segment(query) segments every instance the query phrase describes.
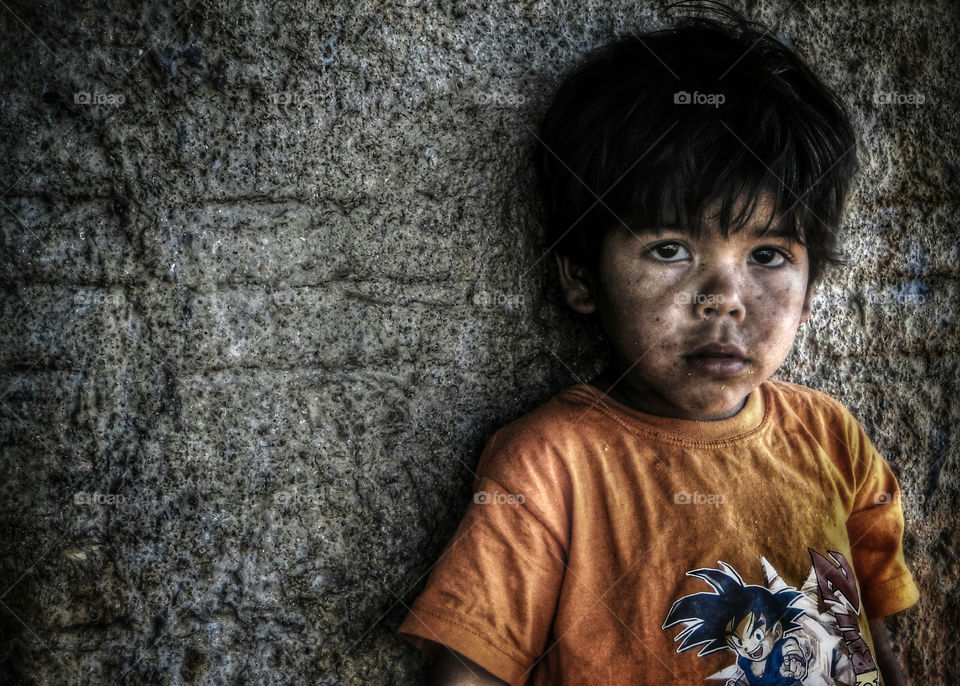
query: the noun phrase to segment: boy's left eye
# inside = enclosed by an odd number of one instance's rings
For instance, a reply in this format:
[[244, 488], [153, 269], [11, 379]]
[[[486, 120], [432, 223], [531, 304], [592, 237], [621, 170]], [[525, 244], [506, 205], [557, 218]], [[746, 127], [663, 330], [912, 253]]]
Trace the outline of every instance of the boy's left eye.
[[676, 262], [684, 260], [690, 257], [689, 251], [680, 243], [676, 242], [664, 242], [653, 246], [646, 251], [655, 259], [662, 262]]
[[753, 251], [751, 255], [751, 259], [758, 264], [765, 266], [775, 267], [783, 264], [787, 258], [780, 250], [773, 248], [760, 248]]

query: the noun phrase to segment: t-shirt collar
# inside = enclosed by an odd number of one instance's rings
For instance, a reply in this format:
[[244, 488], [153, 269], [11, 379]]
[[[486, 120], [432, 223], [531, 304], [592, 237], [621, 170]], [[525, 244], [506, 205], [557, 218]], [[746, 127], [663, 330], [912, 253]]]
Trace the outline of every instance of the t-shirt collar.
[[746, 402], [737, 414], [725, 419], [710, 421], [700, 421], [659, 416], [642, 412], [624, 404], [605, 394], [598, 388], [589, 384], [578, 384], [567, 389], [584, 400], [640, 429], [662, 435], [666, 434], [682, 442], [695, 442], [727, 440], [753, 432], [763, 424], [765, 411], [764, 384], [753, 390], [747, 397]]

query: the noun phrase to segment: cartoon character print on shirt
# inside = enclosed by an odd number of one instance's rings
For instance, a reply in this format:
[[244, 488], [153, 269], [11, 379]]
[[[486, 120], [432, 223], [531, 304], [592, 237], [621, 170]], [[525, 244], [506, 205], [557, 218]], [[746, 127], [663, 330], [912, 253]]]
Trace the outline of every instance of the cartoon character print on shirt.
[[[685, 627], [674, 639], [680, 642], [678, 653], [700, 646], [699, 657], [720, 651], [731, 651], [735, 656], [734, 664], [710, 676], [710, 680], [724, 680], [725, 686], [878, 686], [879, 675], [871, 652], [859, 629], [860, 598], [851, 566], [841, 553], [828, 551], [826, 556], [808, 548], [812, 562], [811, 570], [799, 589], [788, 585], [765, 558], [760, 558], [764, 574], [764, 585], [747, 584], [733, 567], [721, 561], [719, 569], [704, 568], [685, 572], [710, 584], [713, 590], [684, 596], [674, 603], [662, 627], [666, 629], [681, 624]], [[828, 610], [820, 613], [818, 598]]]

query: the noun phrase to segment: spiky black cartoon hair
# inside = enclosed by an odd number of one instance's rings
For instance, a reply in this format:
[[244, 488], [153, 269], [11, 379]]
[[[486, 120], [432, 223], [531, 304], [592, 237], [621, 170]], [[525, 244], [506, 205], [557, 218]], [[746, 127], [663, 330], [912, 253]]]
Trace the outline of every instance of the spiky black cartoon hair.
[[686, 575], [703, 579], [717, 591], [692, 594], [677, 600], [673, 605], [662, 628], [666, 629], [682, 622], [690, 624], [674, 639], [682, 642], [677, 651], [682, 652], [698, 646], [703, 646], [697, 656], [702, 656], [727, 648], [728, 626], [736, 626], [749, 614], [765, 618], [768, 628], [779, 622], [785, 634], [802, 628], [796, 620], [805, 612], [792, 604], [802, 597], [802, 593], [792, 588], [786, 588], [773, 592], [762, 586], [744, 584], [742, 579], [732, 567], [721, 561], [722, 570], [704, 568], [691, 571]]

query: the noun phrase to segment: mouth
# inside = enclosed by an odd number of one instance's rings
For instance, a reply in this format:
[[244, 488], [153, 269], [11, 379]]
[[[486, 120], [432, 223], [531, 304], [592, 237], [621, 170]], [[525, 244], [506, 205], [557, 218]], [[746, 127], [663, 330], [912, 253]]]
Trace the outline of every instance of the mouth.
[[750, 657], [754, 659], [758, 659], [762, 654], [763, 650], [763, 646], [762, 644], [758, 646], [756, 650], [750, 653]]
[[749, 362], [744, 351], [736, 345], [725, 343], [711, 343], [700, 347], [684, 356], [691, 370], [700, 373], [710, 376], [725, 378], [736, 376], [744, 372]]

